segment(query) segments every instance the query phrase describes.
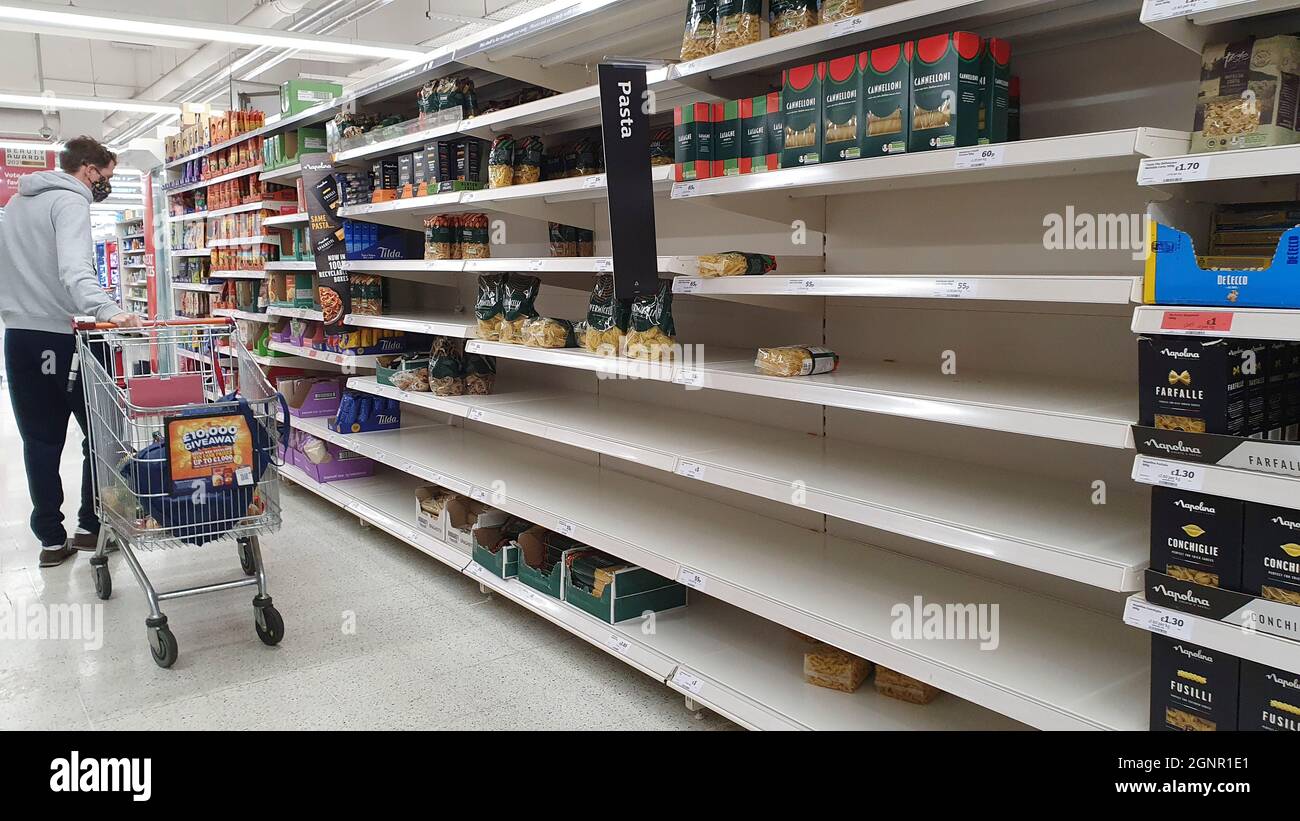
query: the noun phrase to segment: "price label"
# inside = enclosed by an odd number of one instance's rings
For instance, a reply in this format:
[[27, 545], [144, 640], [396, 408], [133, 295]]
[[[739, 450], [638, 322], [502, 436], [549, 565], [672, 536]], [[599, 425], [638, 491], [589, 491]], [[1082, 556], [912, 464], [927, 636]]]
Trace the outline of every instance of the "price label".
[[476, 562], [471, 562], [465, 571], [469, 575], [482, 578], [488, 575], [486, 569]]
[[485, 503], [488, 502], [490, 494], [488, 490], [477, 487], [473, 487], [470, 494], [472, 499]]
[[670, 199], [680, 199], [693, 197], [698, 195], [699, 191], [697, 182], [678, 182], [673, 184], [670, 194]]
[[693, 695], [699, 695], [702, 690], [703, 684], [702, 680], [685, 668], [679, 667], [675, 672], [672, 680], [674, 684], [680, 687]]
[[626, 655], [630, 649], [631, 645], [630, 641], [625, 637], [616, 634], [608, 637], [606, 641], [606, 645], [615, 652], [621, 655]]
[[1142, 21], [1155, 21], [1184, 16], [1188, 16], [1215, 8], [1220, 5], [1221, 0], [1148, 0], [1144, 5], [1141, 17]]
[[1229, 332], [1232, 327], [1234, 316], [1233, 312], [1191, 311], [1165, 311], [1162, 317], [1161, 329], [1176, 331], [1189, 334], [1217, 334]]
[[701, 573], [681, 565], [677, 578], [678, 582], [690, 588], [703, 592], [707, 584], [707, 578]]
[[1123, 618], [1125, 623], [1138, 628], [1169, 637], [1190, 641], [1193, 635], [1193, 622], [1187, 615], [1136, 599], [1128, 599]]
[[535, 604], [538, 602], [538, 594], [532, 589], [524, 585], [517, 585], [516, 588], [519, 592], [519, 598], [527, 602]]
[[461, 201], [467, 203], [475, 201], [477, 192], [471, 191], [462, 192]]
[[987, 145], [969, 148], [959, 149], [956, 153], [954, 160], [954, 169], [972, 169], [999, 166], [1003, 164], [1003, 145]]
[[595, 260], [595, 271], [598, 273], [608, 273], [614, 271], [614, 266], [612, 257], [597, 257]]
[[483, 419], [484, 413], [482, 409], [478, 408], [470, 408], [467, 413], [467, 418], [472, 421], [480, 421]]
[[686, 368], [682, 368], [673, 379], [676, 383], [691, 387], [702, 387], [704, 383], [704, 373], [696, 369]]
[[532, 271], [538, 271], [542, 270], [544, 262], [543, 258], [534, 258], [529, 261], [528, 269]]
[[601, 188], [605, 186], [605, 179], [604, 175], [594, 175], [586, 177], [583, 183], [583, 189], [590, 189]]
[[1209, 178], [1209, 156], [1199, 156], [1195, 158], [1143, 159], [1140, 164], [1137, 181], [1141, 185], [1155, 185], [1202, 181]]
[[674, 292], [679, 293], [688, 294], [696, 292], [700, 284], [700, 280], [695, 278], [687, 278], [679, 277], [674, 280]]
[[576, 526], [571, 522], [562, 519], [558, 521], [557, 530], [563, 537], [576, 538]]
[[690, 61], [688, 62], [680, 63], [675, 66], [673, 72], [675, 76], [680, 77], [692, 74], [696, 69], [696, 65], [694, 61]]
[[678, 464], [676, 471], [677, 474], [688, 478], [700, 480], [704, 475], [704, 466], [697, 463], [687, 461], [683, 461]]
[[787, 281], [784, 289], [786, 293], [797, 294], [807, 294], [816, 292], [816, 281], [813, 279], [803, 279], [795, 278]]
[[831, 33], [831, 37], [836, 37], [863, 31], [868, 28], [868, 21], [869, 15], [864, 14], [840, 20], [833, 23]]
[[1204, 468], [1198, 465], [1143, 456], [1139, 456], [1136, 461], [1133, 478], [1140, 482], [1178, 489], [1194, 491], [1201, 491], [1204, 481]]
[[962, 279], [941, 279], [935, 281], [932, 296], [936, 298], [954, 299], [973, 298], [977, 295], [977, 281]]

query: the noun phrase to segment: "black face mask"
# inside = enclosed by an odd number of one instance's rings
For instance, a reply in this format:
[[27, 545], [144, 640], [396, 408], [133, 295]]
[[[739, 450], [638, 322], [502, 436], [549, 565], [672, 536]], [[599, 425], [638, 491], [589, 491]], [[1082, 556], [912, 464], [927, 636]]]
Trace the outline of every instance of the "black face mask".
[[112, 187], [108, 178], [102, 176], [90, 185], [92, 198], [95, 203], [99, 203], [104, 201], [112, 194]]

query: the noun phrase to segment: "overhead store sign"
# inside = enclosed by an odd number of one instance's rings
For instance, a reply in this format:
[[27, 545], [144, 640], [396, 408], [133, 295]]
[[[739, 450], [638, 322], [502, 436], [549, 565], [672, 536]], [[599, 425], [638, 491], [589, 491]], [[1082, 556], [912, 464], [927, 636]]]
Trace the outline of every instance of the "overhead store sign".
[[649, 155], [649, 119], [646, 70], [643, 65], [601, 63], [598, 72], [610, 231], [614, 263], [615, 294], [621, 299], [654, 294], [658, 287], [657, 252], [653, 188]]
[[39, 171], [53, 170], [55, 166], [55, 152], [36, 149], [3, 149], [3, 162], [0, 166], [0, 207], [4, 207], [18, 192], [19, 183], [25, 175]]

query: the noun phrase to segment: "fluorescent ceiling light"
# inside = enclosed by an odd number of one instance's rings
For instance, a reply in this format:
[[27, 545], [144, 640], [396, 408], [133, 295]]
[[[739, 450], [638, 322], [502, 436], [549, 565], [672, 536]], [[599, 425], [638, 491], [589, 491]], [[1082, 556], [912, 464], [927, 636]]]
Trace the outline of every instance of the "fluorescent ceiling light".
[[0, 107], [11, 107], [50, 110], [66, 109], [73, 110], [117, 111], [139, 113], [180, 115], [181, 107], [176, 104], [143, 101], [72, 97], [47, 95], [30, 95], [7, 93], [0, 93]]
[[5, 3], [0, 6], [0, 20], [42, 25], [58, 28], [110, 32], [122, 35], [122, 39], [130, 41], [131, 36], [230, 43], [239, 46], [263, 46], [297, 49], [311, 52], [383, 59], [415, 59], [423, 57], [424, 51], [412, 46], [377, 43], [245, 27], [164, 18], [123, 15], [105, 16], [68, 7], [37, 7]]

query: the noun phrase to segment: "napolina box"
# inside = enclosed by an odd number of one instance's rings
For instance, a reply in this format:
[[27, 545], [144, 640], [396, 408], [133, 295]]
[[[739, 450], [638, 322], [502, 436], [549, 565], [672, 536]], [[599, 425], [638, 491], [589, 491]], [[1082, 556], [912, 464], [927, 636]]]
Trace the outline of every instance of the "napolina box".
[[857, 55], [848, 55], [823, 62], [818, 69], [822, 76], [822, 114], [823, 128], [820, 161], [824, 163], [859, 158], [861, 154], [861, 138], [863, 126], [859, 59]]
[[1139, 404], [1140, 424], [1163, 429], [1242, 436], [1246, 435], [1249, 391], [1243, 369], [1242, 350], [1228, 339], [1210, 339], [1169, 336], [1143, 336], [1138, 338], [1140, 398]]
[[1240, 663], [1238, 730], [1300, 732], [1300, 674], [1269, 667], [1244, 659]]
[[781, 103], [783, 134], [781, 161], [782, 168], [792, 168], [819, 163], [822, 143], [821, 125], [822, 119], [821, 64], [814, 63], [787, 69], [783, 73], [783, 88], [781, 94]]
[[1150, 730], [1207, 731], [1235, 730], [1237, 726], [1240, 663], [1238, 658], [1219, 651], [1201, 647], [1180, 639], [1152, 634]]
[[1244, 501], [1157, 486], [1152, 488], [1150, 567], [1179, 580], [1235, 591], [1241, 590], [1242, 574]]
[[862, 89], [861, 98], [864, 120], [861, 157], [871, 157], [903, 153], [907, 150], [911, 119], [908, 115], [911, 71], [912, 42], [876, 48], [861, 54], [859, 60]]
[[976, 145], [979, 137], [978, 117], [981, 94], [981, 69], [984, 41], [980, 36], [969, 32], [956, 32], [919, 39], [913, 42], [910, 101], [911, 130], [908, 151], [919, 151]]
[[1296, 510], [1250, 502], [1246, 504], [1244, 540], [1243, 591], [1262, 598], [1300, 606], [1300, 510]]

